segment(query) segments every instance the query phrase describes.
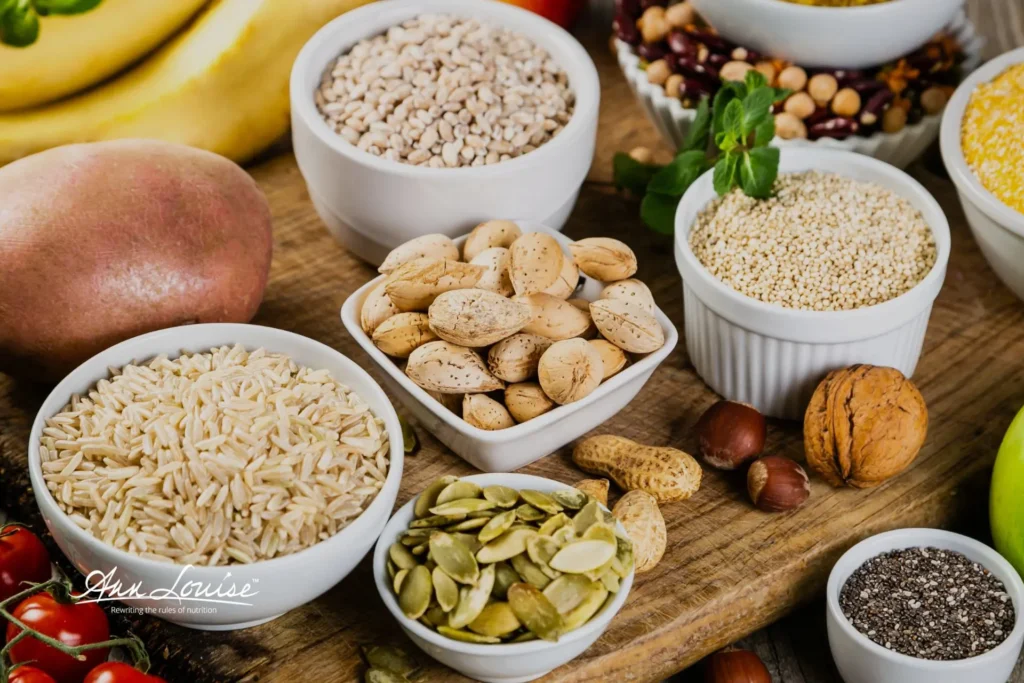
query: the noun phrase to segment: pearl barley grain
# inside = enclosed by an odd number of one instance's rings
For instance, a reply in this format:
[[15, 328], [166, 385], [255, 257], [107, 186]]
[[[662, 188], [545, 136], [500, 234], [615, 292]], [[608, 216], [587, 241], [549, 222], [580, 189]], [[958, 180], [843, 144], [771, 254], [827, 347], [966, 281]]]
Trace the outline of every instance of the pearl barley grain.
[[689, 239], [696, 258], [720, 281], [746, 296], [788, 308], [821, 311], [849, 310], [878, 304], [904, 294], [920, 282], [934, 266], [937, 254], [934, 238], [922, 215], [906, 200], [876, 184], [852, 180], [839, 175], [815, 172], [779, 174], [772, 199], [760, 200], [750, 198], [737, 189], [711, 202], [699, 215]]
[[422, 15], [389, 29], [386, 33], [360, 42], [328, 67], [314, 98], [321, 115], [342, 139], [372, 154], [411, 165], [445, 168], [499, 163], [533, 151], [558, 135], [570, 119], [576, 102], [566, 74], [547, 52], [523, 35], [475, 20], [443, 15]]

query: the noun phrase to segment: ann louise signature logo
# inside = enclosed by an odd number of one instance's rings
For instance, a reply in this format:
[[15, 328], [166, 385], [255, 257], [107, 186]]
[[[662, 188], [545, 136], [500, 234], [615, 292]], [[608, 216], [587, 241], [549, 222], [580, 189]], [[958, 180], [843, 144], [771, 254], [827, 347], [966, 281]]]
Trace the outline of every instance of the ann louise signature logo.
[[173, 586], [145, 591], [141, 581], [126, 585], [116, 576], [117, 566], [105, 574], [99, 570], [92, 571], [86, 578], [87, 589], [81, 601], [98, 603], [112, 601], [125, 602], [135, 600], [166, 601], [205, 603], [228, 605], [250, 606], [254, 603], [245, 600], [259, 594], [252, 586], [258, 579], [239, 585], [230, 580], [232, 574], [227, 572], [219, 584], [188, 580], [185, 574], [194, 567], [186, 564], [181, 570]]

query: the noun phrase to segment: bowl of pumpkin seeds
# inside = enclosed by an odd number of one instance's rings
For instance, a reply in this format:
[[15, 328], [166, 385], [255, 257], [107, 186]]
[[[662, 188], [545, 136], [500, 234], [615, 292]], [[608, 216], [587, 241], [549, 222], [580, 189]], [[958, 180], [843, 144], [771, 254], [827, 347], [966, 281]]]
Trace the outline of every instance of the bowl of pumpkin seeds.
[[509, 683], [534, 680], [579, 655], [598, 639], [625, 601], [634, 578], [632, 546], [622, 526], [601, 503], [579, 490], [553, 480], [523, 474], [495, 473], [457, 478], [453, 476], [440, 477], [393, 515], [378, 541], [373, 559], [376, 585], [385, 605], [414, 643], [433, 658], [479, 681]]

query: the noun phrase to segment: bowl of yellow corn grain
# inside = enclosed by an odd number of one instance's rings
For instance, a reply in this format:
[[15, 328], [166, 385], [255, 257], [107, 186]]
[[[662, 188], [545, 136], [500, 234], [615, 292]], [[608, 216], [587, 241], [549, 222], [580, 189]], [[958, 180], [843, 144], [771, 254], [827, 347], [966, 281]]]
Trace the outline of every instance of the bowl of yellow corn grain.
[[1019, 48], [994, 59], [976, 71], [958, 87], [945, 110], [940, 133], [941, 152], [948, 172], [956, 187], [961, 203], [974, 237], [989, 264], [1003, 282], [1020, 298], [1024, 298], [1024, 160], [1024, 57], [1024, 48]]

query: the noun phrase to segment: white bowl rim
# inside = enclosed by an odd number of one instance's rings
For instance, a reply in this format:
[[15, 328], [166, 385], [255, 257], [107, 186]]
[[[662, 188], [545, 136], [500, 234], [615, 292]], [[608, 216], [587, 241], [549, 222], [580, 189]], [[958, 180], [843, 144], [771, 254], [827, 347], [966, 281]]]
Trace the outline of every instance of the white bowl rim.
[[[100, 355], [148, 343], [152, 339], [179, 334], [186, 336], [191, 329], [222, 329], [226, 336], [234, 335], [234, 342], [248, 347], [241, 337], [247, 328], [261, 328], [283, 338], [290, 338], [308, 346], [321, 348], [340, 357], [353, 373], [368, 381], [375, 397], [387, 407], [387, 412], [379, 417], [384, 420], [390, 438], [389, 469], [383, 485], [369, 505], [348, 525], [330, 537], [306, 548], [287, 555], [248, 564], [210, 565], [192, 565], [190, 576], [222, 579], [223, 571], [238, 567], [255, 567], [287, 570], [288, 567], [305, 561], [311, 551], [341, 545], [348, 532], [365, 533], [371, 509], [376, 511], [383, 507], [384, 491], [393, 487], [397, 490], [400, 485], [403, 468], [404, 450], [401, 427], [397, 413], [381, 387], [362, 367], [336, 349], [303, 335], [273, 327], [241, 323], [203, 323], [162, 329], [136, 336], [105, 349], [71, 371], [44, 399], [43, 406], [55, 395], [71, 396], [68, 385], [80, 381], [76, 374]], [[59, 507], [42, 479], [39, 440], [44, 422], [50, 415], [44, 415], [41, 407], [31, 427], [28, 448], [28, 464], [32, 488], [38, 497], [42, 491], [51, 515], [59, 515], [66, 521], [74, 541], [86, 545], [99, 554], [112, 554], [126, 566], [165, 571], [169, 568], [182, 568], [189, 565], [161, 562], [127, 552], [104, 542], [74, 523]], [[136, 356], [136, 360], [142, 360], [153, 355]]]
[[1024, 237], [1024, 215], [1004, 203], [984, 186], [967, 164], [962, 147], [962, 121], [971, 97], [979, 84], [989, 82], [1013, 65], [1024, 62], [1024, 46], [1005, 53], [986, 63], [963, 80], [954, 93], [944, 111], [940, 135], [940, 148], [946, 168], [956, 187], [997, 224], [1019, 236]]
[[[608, 394], [622, 387], [649, 369], [655, 370], [674, 349], [678, 342], [678, 330], [665, 313], [655, 304], [654, 314], [665, 333], [665, 343], [661, 348], [634, 362], [609, 379], [601, 383], [591, 394], [576, 402], [558, 406], [537, 417], [509, 428], [498, 430], [485, 430], [470, 424], [434, 399], [400, 370], [393, 360], [376, 347], [360, 326], [358, 306], [370, 290], [387, 277], [380, 275], [362, 286], [347, 298], [341, 309], [341, 318], [349, 333], [380, 368], [401, 384], [419, 402], [450, 427], [479, 441], [490, 444], [499, 444], [526, 438], [559, 420], [564, 414], [563, 408], [570, 408], [575, 412], [601, 400]], [[515, 220], [527, 232], [544, 232], [552, 235], [564, 246], [570, 240], [559, 232], [534, 221]], [[460, 247], [469, 233], [453, 240]]]
[[[887, 14], [898, 14], [897, 10], [911, 12], [931, 6], [933, 0], [891, 0], [868, 5], [842, 6], [827, 6], [807, 5], [779, 0], [745, 0], [748, 3], [765, 7], [772, 5], [785, 5], [785, 8], [776, 8], [779, 13], [794, 15], [802, 13], [821, 19], [824, 13], [836, 10], [844, 10], [847, 14], [844, 18], [848, 18], [849, 14], [858, 13], [864, 17], [870, 18], [885, 19]], [[917, 5], [908, 9], [906, 5]]]
[[[391, 0], [386, 3], [371, 3], [342, 14], [318, 30], [302, 48], [293, 65], [289, 85], [293, 114], [298, 116], [321, 143], [340, 155], [378, 171], [411, 178], [450, 177], [455, 182], [464, 182], [468, 176], [481, 178], [514, 175], [527, 171], [532, 163], [555, 163], [564, 144], [576, 144], [587, 131], [586, 114], [597, 111], [600, 97], [599, 79], [596, 67], [586, 50], [569, 32], [547, 19], [526, 9], [494, 0]], [[311, 72], [317, 82], [328, 64], [312, 64], [313, 53], [324, 43], [333, 42], [339, 43], [371, 37], [380, 31], [351, 35], [353, 23], [359, 25], [364, 17], [377, 17], [383, 14], [395, 16], [395, 23], [429, 12], [460, 14], [487, 19], [511, 17], [530, 26], [529, 38], [542, 34], [562, 44], [572, 59], [572, 65], [558, 64], [568, 73], [572, 67], [580, 72], [576, 77], [570, 77], [570, 85], [575, 96], [574, 111], [569, 121], [558, 135], [531, 152], [503, 162], [477, 167], [435, 168], [416, 166], [377, 157], [347, 142], [329, 128], [317, 110], [312, 93], [302, 97], [303, 84]]]
[[[876, 656], [894, 663], [926, 670], [970, 669], [1001, 656], [1014, 647], [1020, 648], [1019, 642], [1024, 635], [1024, 582], [1014, 568], [996, 551], [985, 544], [967, 536], [944, 530], [928, 528], [906, 528], [876, 534], [857, 543], [843, 554], [833, 567], [828, 578], [826, 593], [827, 607], [842, 630]], [[890, 650], [876, 643], [856, 629], [843, 612], [839, 604], [839, 595], [842, 587], [839, 583], [839, 575], [849, 567], [851, 574], [867, 560], [890, 550], [917, 547], [932, 547], [943, 548], [952, 541], [969, 546], [986, 560], [980, 563], [990, 571], [994, 565], [1011, 578], [1006, 588], [1014, 604], [1016, 620], [1014, 628], [998, 646], [977, 656], [958, 660], [932, 660], [914, 657]], [[1005, 586], [1008, 582], [997, 576]]]
[[[896, 179], [910, 186], [920, 200], [937, 219], [937, 223], [927, 222], [936, 242], [937, 255], [935, 264], [922, 280], [902, 295], [878, 304], [846, 311], [816, 311], [787, 308], [777, 304], [763, 302], [738, 292], [716, 278], [699, 261], [691, 250], [688, 238], [693, 225], [682, 225], [684, 208], [698, 202], [704, 207], [716, 197], [712, 185], [713, 170], [709, 170], [694, 182], [680, 201], [675, 217], [675, 238], [677, 260], [681, 255], [682, 261], [677, 263], [684, 280], [696, 279], [702, 288], [712, 291], [716, 297], [758, 315], [784, 320], [796, 328], [800, 325], [826, 325], [830, 323], [889, 320], [891, 324], [885, 328], [866, 326], [863, 338], [876, 337], [904, 323], [906, 310], [919, 308], [918, 303], [925, 298], [934, 299], [942, 285], [951, 250], [951, 237], [947, 218], [933, 195], [909, 174], [889, 164], [866, 155], [846, 150], [794, 147], [780, 150], [783, 162], [793, 162], [801, 168], [815, 169], [819, 160], [826, 159], [864, 168], [883, 178]], [[929, 292], [933, 287], [937, 291], [934, 295]]]
[[[386, 569], [385, 551], [394, 541], [384, 544], [388, 536], [396, 539], [397, 533], [390, 533], [400, 516], [408, 516], [420, 491], [394, 513], [385, 526], [376, 544], [372, 565], [374, 581], [382, 600], [389, 611], [402, 627], [411, 630], [419, 637], [440, 648], [464, 654], [491, 656], [514, 656], [555, 649], [562, 645], [586, 638], [596, 631], [603, 631], [624, 605], [635, 578], [635, 568], [621, 581], [619, 590], [603, 609], [603, 614], [596, 615], [584, 625], [561, 636], [558, 641], [552, 642], [539, 639], [522, 643], [481, 644], [467, 643], [448, 638], [405, 616], [401, 611], [390, 586], [385, 583]], [[483, 473], [458, 477], [482, 485], [505, 482], [513, 479], [522, 483], [505, 483], [504, 485], [521, 490], [530, 486], [536, 488], [540, 486], [568, 488], [573, 487], [553, 479], [518, 473]], [[616, 519], [616, 529], [625, 535], [624, 526]]]

